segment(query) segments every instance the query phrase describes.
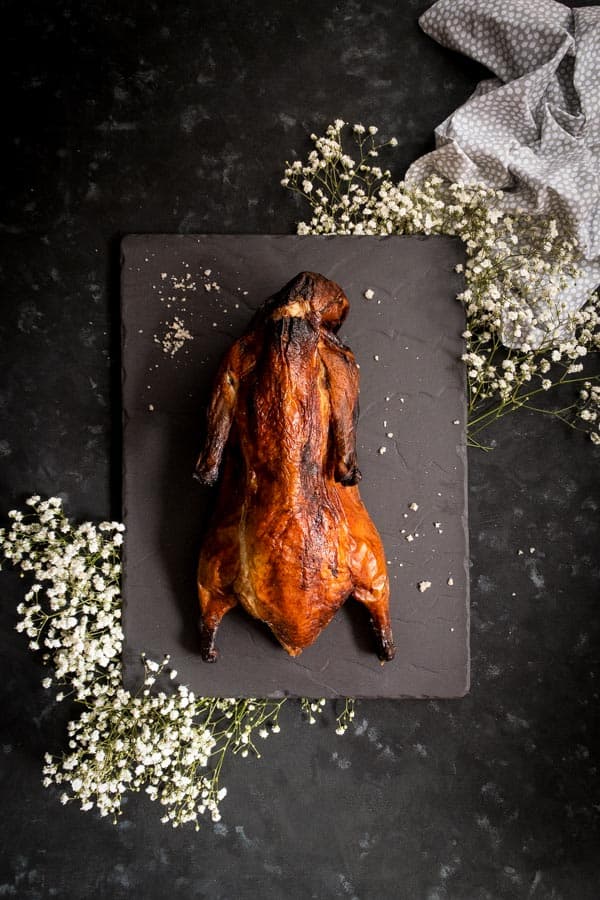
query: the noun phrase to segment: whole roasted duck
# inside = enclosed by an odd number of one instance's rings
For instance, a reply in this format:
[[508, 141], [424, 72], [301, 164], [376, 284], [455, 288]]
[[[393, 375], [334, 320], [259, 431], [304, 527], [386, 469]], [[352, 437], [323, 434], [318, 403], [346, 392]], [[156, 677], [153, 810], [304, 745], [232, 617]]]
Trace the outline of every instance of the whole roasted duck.
[[389, 614], [389, 583], [381, 539], [359, 496], [355, 439], [359, 381], [358, 368], [352, 352], [335, 336], [350, 307], [342, 288], [319, 274], [303, 271], [260, 307], [245, 333], [232, 346], [221, 363], [209, 406], [206, 443], [195, 468], [195, 478], [211, 486], [220, 478], [215, 511], [198, 560], [198, 586], [201, 615], [201, 653], [204, 661], [216, 661], [215, 636], [222, 617], [239, 602], [251, 615], [265, 622], [291, 657], [311, 645], [350, 595], [368, 608], [380, 659], [392, 660], [394, 649]]

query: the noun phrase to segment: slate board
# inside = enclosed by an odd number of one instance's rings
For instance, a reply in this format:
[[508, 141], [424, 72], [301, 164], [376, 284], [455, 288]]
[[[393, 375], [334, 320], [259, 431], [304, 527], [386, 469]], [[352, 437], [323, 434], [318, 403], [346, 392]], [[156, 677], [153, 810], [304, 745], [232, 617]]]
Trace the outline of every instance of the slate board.
[[[122, 241], [122, 346], [124, 446], [123, 493], [126, 530], [124, 566], [125, 681], [132, 689], [141, 683], [140, 651], [158, 660], [167, 652], [180, 680], [202, 696], [277, 697], [460, 697], [469, 686], [469, 614], [465, 383], [462, 363], [464, 314], [455, 296], [463, 284], [453, 267], [464, 258], [460, 242], [446, 237], [319, 237], [236, 235], [133, 235]], [[213, 493], [192, 480], [193, 467], [203, 441], [205, 408], [219, 359], [265, 299], [301, 270], [317, 271], [340, 283], [351, 301], [351, 311], [341, 333], [361, 365], [361, 414], [357, 436], [362, 496], [384, 540], [391, 583], [391, 615], [397, 652], [395, 660], [382, 666], [376, 657], [365, 609], [349, 600], [317, 640], [296, 659], [289, 658], [264, 625], [237, 608], [223, 618], [216, 642], [222, 654], [217, 664], [203, 664], [198, 653], [195, 567]], [[165, 337], [176, 317], [190, 335], [172, 356], [165, 352]], [[419, 581], [431, 581], [431, 588], [423, 593], [416, 588]], [[369, 287], [375, 292], [372, 301], [363, 296]]]

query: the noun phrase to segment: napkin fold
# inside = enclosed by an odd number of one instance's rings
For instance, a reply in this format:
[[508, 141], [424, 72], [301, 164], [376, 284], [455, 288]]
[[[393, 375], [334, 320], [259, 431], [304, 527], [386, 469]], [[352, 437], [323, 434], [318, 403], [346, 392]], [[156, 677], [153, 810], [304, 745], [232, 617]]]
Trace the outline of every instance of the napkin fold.
[[[560, 294], [572, 312], [582, 306], [600, 282], [600, 6], [571, 9], [553, 0], [440, 0], [419, 18], [422, 29], [441, 44], [469, 56], [488, 67], [495, 77], [481, 81], [470, 99], [435, 129], [436, 149], [411, 164], [405, 179], [414, 184], [435, 173], [453, 181], [482, 184], [505, 191], [502, 203], [507, 212], [518, 208], [568, 224], [577, 238], [582, 252], [581, 275]], [[518, 342], [508, 334], [506, 342], [518, 347]]]

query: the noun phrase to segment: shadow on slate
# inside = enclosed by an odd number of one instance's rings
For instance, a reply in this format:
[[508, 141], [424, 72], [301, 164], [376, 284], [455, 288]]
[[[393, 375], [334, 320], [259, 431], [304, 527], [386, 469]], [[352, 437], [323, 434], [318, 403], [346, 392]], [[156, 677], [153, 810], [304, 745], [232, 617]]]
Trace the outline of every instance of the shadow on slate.
[[[443, 237], [317, 237], [238, 235], [134, 235], [122, 242], [122, 328], [124, 448], [123, 489], [126, 534], [124, 564], [125, 682], [132, 689], [141, 684], [141, 651], [158, 660], [167, 652], [180, 680], [202, 696], [417, 697], [459, 697], [469, 686], [468, 534], [466, 501], [465, 388], [462, 363], [464, 314], [455, 297], [462, 284], [453, 267], [464, 257], [459, 241]], [[224, 352], [246, 327], [256, 307], [301, 270], [317, 271], [338, 282], [348, 294], [352, 309], [341, 333], [361, 365], [361, 415], [358, 428], [358, 457], [363, 476], [360, 493], [384, 540], [391, 584], [390, 606], [397, 653], [395, 660], [382, 666], [377, 658], [366, 611], [350, 599], [316, 641], [296, 659], [289, 658], [265, 626], [238, 608], [224, 616], [216, 639], [221, 655], [216, 665], [203, 664], [198, 653], [195, 564], [214, 495], [191, 478], [203, 440], [205, 411], [216, 369]], [[172, 355], [169, 339], [178, 332], [182, 343]], [[417, 590], [420, 581], [432, 582], [428, 591]], [[363, 296], [369, 288], [375, 293], [370, 301]]]

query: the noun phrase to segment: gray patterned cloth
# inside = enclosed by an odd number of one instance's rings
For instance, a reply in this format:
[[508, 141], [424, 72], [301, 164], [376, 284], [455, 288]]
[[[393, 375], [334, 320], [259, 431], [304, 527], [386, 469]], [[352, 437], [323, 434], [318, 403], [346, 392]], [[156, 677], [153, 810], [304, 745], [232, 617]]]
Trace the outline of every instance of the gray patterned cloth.
[[581, 277], [563, 293], [571, 310], [580, 307], [600, 281], [600, 6], [572, 9], [554, 0], [438, 0], [418, 21], [425, 32], [443, 45], [468, 55], [488, 67], [497, 76], [481, 82], [469, 100], [436, 129], [436, 149], [411, 165], [405, 179], [415, 184], [434, 172], [452, 181], [483, 184], [506, 191], [503, 203], [507, 211], [519, 208], [570, 224], [577, 236], [584, 258]]

